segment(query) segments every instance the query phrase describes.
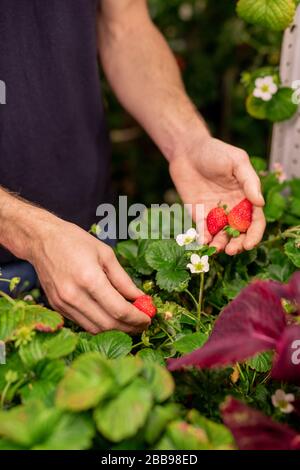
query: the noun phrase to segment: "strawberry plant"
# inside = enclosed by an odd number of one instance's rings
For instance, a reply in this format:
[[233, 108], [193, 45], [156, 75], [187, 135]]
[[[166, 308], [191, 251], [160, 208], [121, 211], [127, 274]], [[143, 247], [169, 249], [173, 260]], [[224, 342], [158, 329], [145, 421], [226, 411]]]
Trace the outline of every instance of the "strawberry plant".
[[[133, 337], [119, 331], [109, 331], [93, 336], [64, 320], [59, 314], [35, 302], [36, 294], [15, 299], [5, 295], [0, 297], [0, 354], [5, 350], [5, 359], [0, 356], [0, 449], [95, 449], [99, 450], [116, 449], [198, 450], [211, 449], [299, 449], [300, 429], [300, 179], [286, 180], [280, 165], [268, 172], [264, 158], [252, 157], [252, 163], [260, 177], [266, 202], [265, 213], [268, 224], [263, 241], [253, 250], [231, 257], [210, 247], [197, 245], [197, 231], [193, 226], [185, 233], [166, 239], [167, 230], [165, 218], [153, 217], [155, 239], [147, 239], [152, 212], [147, 210], [137, 225], [132, 224], [130, 229], [137, 237], [118, 243], [115, 250], [120, 262], [145, 295], [135, 300], [135, 306], [151, 318], [151, 325], [142, 335]], [[289, 119], [298, 109], [291, 99], [292, 90], [282, 85], [275, 62], [262, 67], [267, 54], [273, 57], [278, 36], [270, 33], [267, 47], [262, 32], [258, 38], [261, 48], [250, 38], [245, 25], [229, 18], [225, 26], [257, 51], [259, 68], [242, 74], [242, 82], [247, 92], [246, 109], [253, 118], [274, 122]], [[261, 32], [266, 27], [274, 31], [282, 31], [292, 23], [297, 0], [239, 0], [236, 5], [239, 16]], [[210, 233], [215, 234], [225, 229], [233, 236], [248, 230], [253, 211], [246, 200], [230, 211], [221, 204], [209, 214], [207, 222]], [[198, 91], [203, 81], [193, 80], [200, 68], [192, 60], [185, 78], [194, 101], [214, 99], [211, 83], [214, 75], [210, 70], [220, 59], [206, 61], [200, 50], [201, 68], [207, 69], [207, 89]], [[158, 15], [170, 9], [170, 18], [177, 16], [181, 1], [163, 2], [152, 0], [150, 7], [168, 36], [183, 70], [188, 55]], [[219, 38], [222, 55], [229, 58], [230, 42], [225, 28]], [[253, 124], [240, 118], [235, 130], [242, 133]], [[2, 280], [10, 283], [12, 292], [21, 279]], [[196, 1], [187, 1], [198, 16]], [[215, 2], [214, 8], [226, 9], [221, 2]]]
[[[158, 240], [137, 239], [120, 242], [115, 249], [119, 260], [145, 294], [134, 303], [152, 318], [151, 326], [138, 338], [116, 331], [108, 331], [94, 336], [67, 325], [59, 314], [35, 303], [32, 297], [25, 300], [3, 296], [0, 301], [0, 339], [6, 348], [6, 364], [0, 365], [0, 449], [205, 449], [298, 448], [300, 427], [298, 419], [300, 396], [299, 351], [293, 348], [300, 340], [299, 312], [300, 300], [300, 213], [297, 209], [300, 198], [298, 180], [279, 182], [277, 172], [267, 173], [258, 158], [252, 160], [260, 173], [267, 203], [265, 209], [269, 222], [264, 241], [255, 249], [232, 258], [209, 247], [196, 244], [197, 231], [193, 229], [172, 239], [163, 239], [163, 226], [157, 226]], [[246, 415], [242, 424], [238, 418], [239, 412]], [[289, 225], [291, 219], [296, 225]]]

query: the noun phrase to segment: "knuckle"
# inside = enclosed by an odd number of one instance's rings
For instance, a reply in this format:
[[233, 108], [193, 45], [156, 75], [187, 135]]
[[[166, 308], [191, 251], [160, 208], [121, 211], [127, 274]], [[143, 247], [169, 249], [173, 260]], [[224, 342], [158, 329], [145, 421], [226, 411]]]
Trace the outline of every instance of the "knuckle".
[[64, 302], [72, 304], [76, 298], [77, 292], [77, 290], [74, 285], [65, 283], [65, 284], [62, 285], [59, 291], [59, 295], [61, 300]]
[[92, 286], [95, 280], [95, 275], [93, 271], [91, 270], [83, 270], [79, 275], [79, 281], [80, 283], [83, 287], [87, 287]]
[[113, 315], [116, 320], [120, 321], [125, 320], [127, 316], [125, 312], [123, 311], [118, 310], [114, 312], [114, 315]]
[[249, 157], [246, 151], [242, 150], [240, 152], [240, 159], [245, 162], [248, 162], [249, 161]]
[[115, 256], [114, 252], [112, 248], [107, 246], [103, 251], [102, 256], [103, 261], [105, 262], [109, 262], [113, 260]]

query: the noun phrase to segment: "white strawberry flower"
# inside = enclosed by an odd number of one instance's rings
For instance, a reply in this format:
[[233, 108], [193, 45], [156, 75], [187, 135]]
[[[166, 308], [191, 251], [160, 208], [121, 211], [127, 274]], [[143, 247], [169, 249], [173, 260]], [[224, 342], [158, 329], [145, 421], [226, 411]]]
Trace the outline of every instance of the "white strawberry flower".
[[289, 393], [287, 394], [282, 390], [281, 389], [277, 389], [275, 393], [271, 398], [273, 406], [279, 409], [282, 413], [287, 413], [285, 414], [291, 413], [294, 409], [294, 407], [292, 403], [296, 400], [294, 394]]
[[274, 81], [273, 77], [271, 76], [264, 76], [266, 77], [257, 78], [255, 82], [255, 88], [253, 93], [254, 97], [262, 99], [264, 101], [269, 101], [272, 99], [273, 95], [277, 93], [278, 89], [278, 87]]
[[209, 271], [209, 261], [208, 263], [209, 258], [207, 255], [200, 257], [200, 256], [196, 254], [192, 254], [190, 259], [191, 263], [187, 264], [187, 268], [191, 271], [190, 272], [194, 274], [205, 273]]
[[275, 175], [280, 183], [282, 183], [287, 180], [287, 177], [285, 173], [282, 164], [278, 162], [277, 162], [273, 164], [273, 168], [272, 168], [275, 173]]
[[190, 228], [187, 232], [177, 235], [176, 240], [177, 244], [180, 246], [185, 246], [189, 245], [195, 241], [197, 239], [198, 235], [197, 231], [193, 228]]

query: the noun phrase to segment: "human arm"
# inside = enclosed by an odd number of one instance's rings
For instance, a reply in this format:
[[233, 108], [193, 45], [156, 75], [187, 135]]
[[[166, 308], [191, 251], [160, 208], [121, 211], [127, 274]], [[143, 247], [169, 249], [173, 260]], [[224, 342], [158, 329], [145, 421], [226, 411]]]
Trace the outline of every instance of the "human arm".
[[205, 215], [220, 202], [232, 207], [246, 197], [254, 204], [253, 222], [247, 234], [230, 241], [226, 233], [222, 233], [212, 238], [206, 229], [203, 240], [232, 255], [244, 249], [251, 249], [261, 240], [265, 227], [265, 221], [262, 209], [264, 203], [261, 193], [259, 180], [250, 163], [248, 155], [242, 150], [222, 142], [212, 137], [203, 120], [186, 94], [180, 75], [179, 69], [171, 51], [165, 40], [151, 20], [148, 12], [146, 0], [102, 0], [98, 20], [99, 42], [99, 51], [103, 67], [111, 86], [122, 104], [146, 130], [164, 154], [169, 163], [170, 173], [177, 189], [184, 203], [204, 204]]
[[86, 330], [92, 333], [110, 329], [118, 329], [128, 332], [136, 332], [141, 330], [149, 324], [149, 318], [137, 310], [128, 300], [135, 300], [141, 293], [117, 261], [112, 249], [75, 225], [65, 221], [45, 210], [30, 204], [0, 187], [0, 243], [18, 258], [29, 261], [35, 268], [50, 303], [57, 310], [80, 325]]

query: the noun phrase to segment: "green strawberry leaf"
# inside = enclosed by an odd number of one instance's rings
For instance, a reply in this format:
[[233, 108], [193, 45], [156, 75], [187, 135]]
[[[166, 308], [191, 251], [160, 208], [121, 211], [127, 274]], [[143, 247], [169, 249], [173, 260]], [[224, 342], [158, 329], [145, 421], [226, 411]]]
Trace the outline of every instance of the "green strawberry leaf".
[[10, 301], [5, 298], [0, 298], [0, 340], [5, 341], [10, 341], [17, 330], [20, 328], [26, 327], [30, 330], [35, 330], [43, 332], [52, 333], [63, 327], [63, 317], [58, 313], [39, 305], [31, 305], [21, 301]]
[[133, 380], [138, 374], [142, 371], [144, 364], [141, 358], [136, 356], [130, 356], [124, 357], [110, 362], [110, 366], [115, 380], [119, 387], [123, 387]]
[[146, 379], [153, 394], [154, 398], [156, 402], [160, 403], [166, 400], [171, 396], [174, 391], [174, 383], [173, 379], [171, 375], [166, 368], [160, 366], [160, 365], [154, 363], [152, 364], [148, 364], [144, 370], [144, 376]]
[[169, 292], [176, 291], [180, 292], [185, 290], [189, 284], [190, 276], [188, 272], [182, 269], [176, 269], [174, 270], [170, 268], [169, 269], [161, 270], [157, 272], [156, 276], [156, 280], [157, 284], [160, 288], [165, 290]]
[[57, 359], [71, 354], [74, 350], [78, 341], [78, 337], [69, 329], [64, 328], [56, 333], [52, 334], [37, 333], [33, 338], [31, 342], [19, 348], [19, 354], [22, 361], [27, 367], [31, 367], [38, 362], [46, 358], [51, 359]]
[[267, 102], [266, 102], [261, 99], [255, 97], [251, 94], [252, 95], [249, 95], [246, 101], [246, 108], [249, 115], [256, 119], [263, 120], [267, 119]]
[[268, 222], [274, 222], [278, 220], [282, 217], [287, 206], [287, 201], [276, 187], [273, 187], [268, 193], [266, 199], [266, 204], [264, 210], [265, 216]]
[[80, 356], [75, 360], [58, 386], [56, 400], [56, 404], [59, 408], [74, 411], [79, 411], [88, 409], [97, 405], [99, 401], [107, 397], [115, 388], [116, 384], [109, 365], [109, 361], [96, 352], [90, 352]]
[[214, 422], [201, 415], [197, 410], [193, 409], [188, 413], [188, 419], [190, 423], [204, 430], [209, 440], [212, 449], [217, 450], [229, 450], [234, 448], [234, 440], [232, 435], [228, 429], [223, 425], [219, 423]]
[[86, 352], [97, 351], [101, 353], [109, 359], [116, 359], [125, 356], [130, 353], [132, 346], [132, 340], [130, 336], [125, 333], [120, 331], [113, 330], [111, 331], [107, 331], [94, 336], [87, 333], [79, 333], [79, 342], [77, 348], [77, 353]]
[[300, 268], [300, 240], [296, 241], [292, 239], [287, 242], [284, 246], [284, 251], [287, 256], [294, 265], [298, 268]]
[[157, 271], [156, 277], [156, 281], [159, 287], [170, 292], [175, 291], [183, 291], [187, 286], [190, 279], [190, 276], [186, 269], [187, 262], [186, 257], [186, 251], [183, 247], [179, 247], [175, 241], [176, 240], [160, 240], [162, 241], [157, 241], [151, 244], [146, 254], [146, 261], [151, 267]]
[[147, 383], [141, 379], [137, 379], [120, 392], [117, 397], [107, 400], [98, 406], [94, 413], [94, 418], [98, 429], [105, 438], [112, 442], [119, 442], [130, 437], [134, 436], [145, 423], [152, 406], [152, 394]]
[[246, 363], [250, 368], [256, 371], [261, 373], [265, 373], [269, 371], [271, 369], [273, 356], [272, 352], [268, 351], [259, 354], [247, 360]]
[[63, 414], [57, 423], [53, 431], [44, 441], [33, 446], [31, 450], [81, 450], [90, 449], [92, 444], [92, 440], [95, 433], [95, 429], [91, 419], [89, 417], [76, 414]]
[[204, 430], [193, 426], [183, 421], [174, 421], [167, 426], [166, 432], [155, 448], [155, 450], [210, 450], [210, 444], [207, 436]]
[[277, 93], [274, 95], [270, 101], [266, 102], [266, 118], [272, 122], [279, 122], [287, 120], [293, 117], [293, 115], [297, 112], [298, 108], [297, 104], [293, 103], [292, 98], [294, 91], [293, 89], [286, 87], [279, 89]]
[[149, 348], [145, 348], [138, 351], [137, 356], [141, 358], [143, 360], [144, 364], [149, 364], [156, 363], [162, 366], [166, 365], [165, 364], [165, 361], [162, 353], [158, 350], [153, 349]]
[[182, 354], [187, 354], [193, 351], [198, 348], [202, 347], [206, 341], [208, 337], [207, 335], [201, 332], [194, 332], [196, 333], [192, 333], [188, 334], [177, 340], [172, 344], [172, 347], [178, 352]]
[[180, 410], [177, 404], [170, 403], [164, 406], [157, 405], [152, 410], [147, 422], [145, 430], [145, 440], [149, 445], [153, 445], [159, 438], [165, 429], [168, 423], [180, 417]]
[[64, 376], [66, 368], [65, 363], [61, 360], [56, 359], [51, 361], [52, 362], [40, 363], [34, 370], [34, 375], [29, 374], [27, 383], [19, 391], [23, 403], [26, 404], [31, 401], [35, 401], [37, 400], [42, 402], [48, 406], [53, 406], [57, 385]]
[[0, 447], [11, 449], [54, 450], [79, 450], [89, 448], [94, 434], [94, 428], [90, 419], [84, 416], [63, 413], [55, 408], [47, 408], [39, 402], [33, 402], [26, 405], [18, 406], [8, 411], [0, 411], [0, 434], [3, 438]]
[[287, 28], [293, 20], [295, 13], [295, 4], [294, 0], [239, 0], [237, 6], [237, 12], [239, 16], [247, 22], [252, 24], [256, 24], [269, 29], [277, 31], [281, 31]]

